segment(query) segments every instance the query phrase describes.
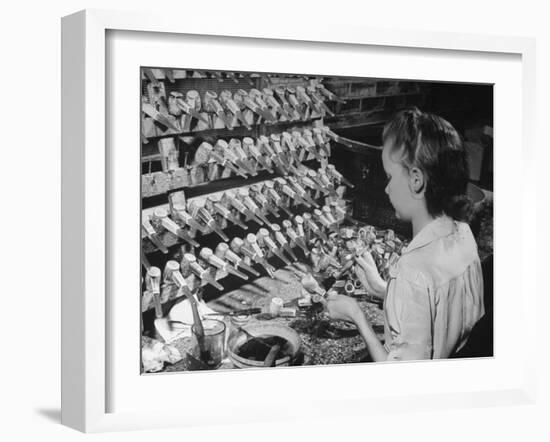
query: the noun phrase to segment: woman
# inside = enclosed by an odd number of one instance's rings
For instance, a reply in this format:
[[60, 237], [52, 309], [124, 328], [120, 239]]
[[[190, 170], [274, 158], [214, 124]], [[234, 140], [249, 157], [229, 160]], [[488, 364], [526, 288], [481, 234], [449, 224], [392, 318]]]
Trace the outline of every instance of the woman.
[[465, 344], [472, 328], [483, 315], [483, 285], [480, 261], [475, 241], [469, 226], [465, 223], [471, 211], [471, 201], [465, 196], [468, 179], [467, 161], [460, 137], [450, 123], [437, 116], [422, 112], [415, 108], [400, 113], [384, 127], [382, 159], [388, 182], [385, 189], [398, 217], [412, 224], [413, 238], [398, 261], [390, 270], [390, 279], [386, 282], [381, 278], [371, 255], [367, 252], [358, 261], [356, 272], [368, 290], [384, 298], [385, 344], [379, 341], [356, 301], [348, 296], [330, 295], [327, 299], [327, 309], [332, 318], [351, 321], [356, 324], [374, 361], [447, 358]]

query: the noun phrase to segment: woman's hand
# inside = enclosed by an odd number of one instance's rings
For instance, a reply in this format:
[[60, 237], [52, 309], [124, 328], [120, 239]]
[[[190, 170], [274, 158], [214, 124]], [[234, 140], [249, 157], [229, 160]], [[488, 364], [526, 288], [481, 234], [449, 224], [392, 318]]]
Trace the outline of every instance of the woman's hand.
[[358, 319], [363, 313], [356, 300], [348, 296], [335, 294], [336, 293], [328, 293], [327, 295], [325, 307], [331, 319], [348, 321], [357, 323]]
[[360, 308], [356, 300], [348, 296], [335, 294], [329, 292], [324, 303], [327, 311], [332, 319], [350, 321], [355, 323], [360, 334], [367, 346], [369, 352], [375, 362], [387, 360], [387, 352], [377, 337], [363, 312]]
[[386, 283], [379, 274], [374, 259], [369, 251], [365, 251], [363, 255], [356, 259], [358, 265], [356, 265], [354, 269], [356, 274], [367, 290], [382, 298], [385, 296], [386, 288]]

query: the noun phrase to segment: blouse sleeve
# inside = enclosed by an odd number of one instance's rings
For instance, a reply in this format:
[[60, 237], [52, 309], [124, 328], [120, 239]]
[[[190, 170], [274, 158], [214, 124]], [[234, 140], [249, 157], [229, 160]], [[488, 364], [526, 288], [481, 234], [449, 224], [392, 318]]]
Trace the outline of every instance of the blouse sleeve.
[[432, 355], [433, 344], [432, 313], [428, 288], [419, 284], [415, 284], [399, 276], [392, 280], [389, 289], [386, 309], [391, 310], [389, 327], [393, 338], [389, 348], [388, 361], [430, 359]]

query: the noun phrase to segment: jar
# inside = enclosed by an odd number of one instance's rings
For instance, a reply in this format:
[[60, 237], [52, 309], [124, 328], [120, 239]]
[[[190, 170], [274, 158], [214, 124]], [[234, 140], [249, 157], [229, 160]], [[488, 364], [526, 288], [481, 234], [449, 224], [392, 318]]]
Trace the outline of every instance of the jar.
[[232, 341], [238, 337], [242, 333], [244, 333], [241, 328], [247, 325], [250, 319], [250, 315], [237, 315], [230, 317], [230, 319], [227, 336], [226, 348], [231, 349], [232, 351], [231, 345]]

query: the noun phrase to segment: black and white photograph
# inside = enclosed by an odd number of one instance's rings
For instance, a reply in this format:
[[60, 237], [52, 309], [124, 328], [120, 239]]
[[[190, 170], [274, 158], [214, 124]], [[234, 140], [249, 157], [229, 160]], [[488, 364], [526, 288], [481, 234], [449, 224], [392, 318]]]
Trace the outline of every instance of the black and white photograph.
[[545, 287], [550, 241], [546, 167], [550, 162], [546, 127], [550, 117], [550, 29], [544, 2], [465, 1], [446, 5], [434, 0], [380, 2], [289, 0], [265, 3], [249, 0], [195, 2], [112, 0], [42, 2], [25, 0], [5, 4], [1, 29], [3, 40], [3, 170], [3, 314], [2, 441], [76, 441], [143, 442], [154, 438], [202, 442], [343, 441], [442, 441], [547, 441], [550, 410], [548, 297]]
[[148, 67], [140, 68], [141, 132], [141, 293], [141, 374], [157, 373], [429, 360], [436, 359], [493, 357], [493, 85], [386, 78], [335, 77], [316, 74], [215, 71], [184, 67]]

